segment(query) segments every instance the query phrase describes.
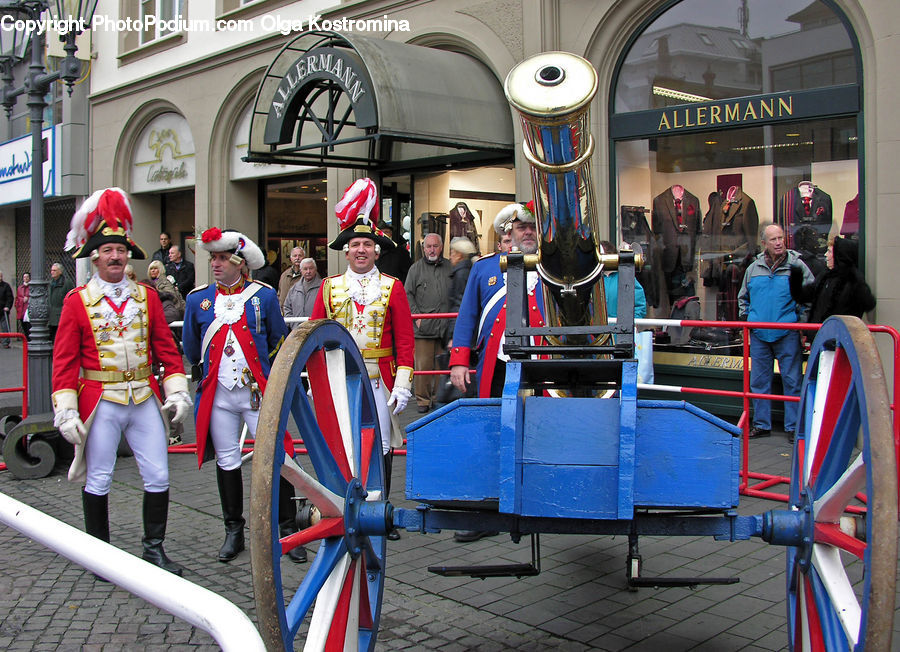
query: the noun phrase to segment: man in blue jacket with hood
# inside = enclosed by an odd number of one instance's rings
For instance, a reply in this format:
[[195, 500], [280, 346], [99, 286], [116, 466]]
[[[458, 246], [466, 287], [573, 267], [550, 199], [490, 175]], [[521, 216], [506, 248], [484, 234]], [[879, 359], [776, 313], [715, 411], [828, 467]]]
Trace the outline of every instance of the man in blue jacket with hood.
[[[778, 225], [769, 224], [762, 231], [763, 250], [747, 268], [738, 297], [740, 319], [755, 322], [793, 323], [801, 321], [807, 307], [797, 304], [791, 296], [790, 287], [791, 267], [801, 268], [805, 284], [813, 280], [812, 274], [797, 252], [786, 248], [783, 229]], [[750, 354], [752, 361], [750, 384], [752, 393], [770, 394], [773, 380], [773, 360], [778, 359], [785, 396], [799, 396], [802, 379], [802, 364], [800, 331], [791, 330], [754, 329], [750, 331]], [[771, 435], [771, 402], [767, 399], [754, 399], [751, 438], [764, 437]], [[798, 406], [797, 402], [784, 402], [784, 427], [791, 441], [797, 424]]]

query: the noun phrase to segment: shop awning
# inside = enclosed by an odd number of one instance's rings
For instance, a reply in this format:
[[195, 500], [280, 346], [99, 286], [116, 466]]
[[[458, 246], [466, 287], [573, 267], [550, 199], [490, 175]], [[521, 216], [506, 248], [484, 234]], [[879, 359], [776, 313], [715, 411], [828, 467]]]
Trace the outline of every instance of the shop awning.
[[303, 33], [285, 46], [268, 68], [258, 90], [251, 120], [248, 161], [255, 162], [361, 168], [384, 171], [512, 162], [514, 145], [512, 115], [499, 81], [486, 66], [466, 55], [413, 45], [332, 32], [316, 31]]

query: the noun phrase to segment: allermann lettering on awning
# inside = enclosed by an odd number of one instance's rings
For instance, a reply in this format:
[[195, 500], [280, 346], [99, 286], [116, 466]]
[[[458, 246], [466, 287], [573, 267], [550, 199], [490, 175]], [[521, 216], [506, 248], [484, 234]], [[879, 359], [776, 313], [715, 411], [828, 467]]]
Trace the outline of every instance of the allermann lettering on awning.
[[292, 68], [286, 72], [272, 105], [277, 117], [282, 118], [284, 114], [285, 104], [290, 98], [295, 90], [311, 75], [317, 73], [321, 76], [328, 76], [334, 79], [350, 97], [352, 102], [358, 102], [361, 96], [369, 91], [363, 85], [359, 72], [355, 69], [352, 63], [339, 53], [335, 52], [323, 52], [314, 50], [297, 61]]
[[468, 55], [382, 39], [309, 29], [285, 45], [266, 71], [259, 85], [251, 116], [246, 162], [364, 168], [372, 170], [444, 169], [449, 165], [480, 165], [510, 162], [514, 151], [512, 117], [498, 78], [487, 67]]
[[352, 51], [342, 51], [335, 48], [316, 48], [306, 53], [295, 61], [285, 72], [273, 97], [266, 126], [265, 142], [272, 145], [286, 142], [293, 130], [293, 123], [285, 125], [284, 117], [297, 111], [297, 103], [304, 98], [297, 93], [315, 80], [327, 79], [336, 82], [352, 104], [357, 127], [363, 128], [375, 125], [375, 107], [373, 103], [372, 82], [358, 56]]
[[788, 92], [681, 105], [654, 110], [614, 114], [611, 121], [611, 134], [613, 138], [624, 138], [640, 136], [667, 135], [716, 129], [759, 126], [765, 124], [853, 114], [860, 108], [859, 87], [854, 84], [835, 88]]

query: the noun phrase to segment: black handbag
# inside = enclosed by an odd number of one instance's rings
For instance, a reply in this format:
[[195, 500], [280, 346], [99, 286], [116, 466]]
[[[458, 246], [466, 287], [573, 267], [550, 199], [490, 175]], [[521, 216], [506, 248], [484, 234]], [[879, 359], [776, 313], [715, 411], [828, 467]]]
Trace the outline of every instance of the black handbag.
[[695, 327], [691, 329], [689, 341], [689, 345], [700, 346], [708, 349], [713, 347], [724, 346], [740, 342], [740, 333], [738, 329], [711, 327], [705, 326], [703, 327]]

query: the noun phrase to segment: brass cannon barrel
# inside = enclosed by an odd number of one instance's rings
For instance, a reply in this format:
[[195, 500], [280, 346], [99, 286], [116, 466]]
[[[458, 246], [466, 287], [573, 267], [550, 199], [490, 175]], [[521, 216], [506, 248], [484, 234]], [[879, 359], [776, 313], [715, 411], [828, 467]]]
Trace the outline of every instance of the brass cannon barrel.
[[553, 326], [605, 325], [607, 321], [605, 294], [601, 277], [604, 267], [604, 257], [599, 242], [599, 222], [594, 205], [589, 161], [595, 147], [590, 130], [589, 109], [598, 87], [598, 78], [593, 66], [583, 58], [565, 52], [547, 52], [527, 59], [513, 68], [507, 77], [504, 86], [507, 99], [519, 113], [524, 134], [524, 153], [531, 167], [536, 222], [540, 242], [537, 269], [543, 281], [547, 324]]

